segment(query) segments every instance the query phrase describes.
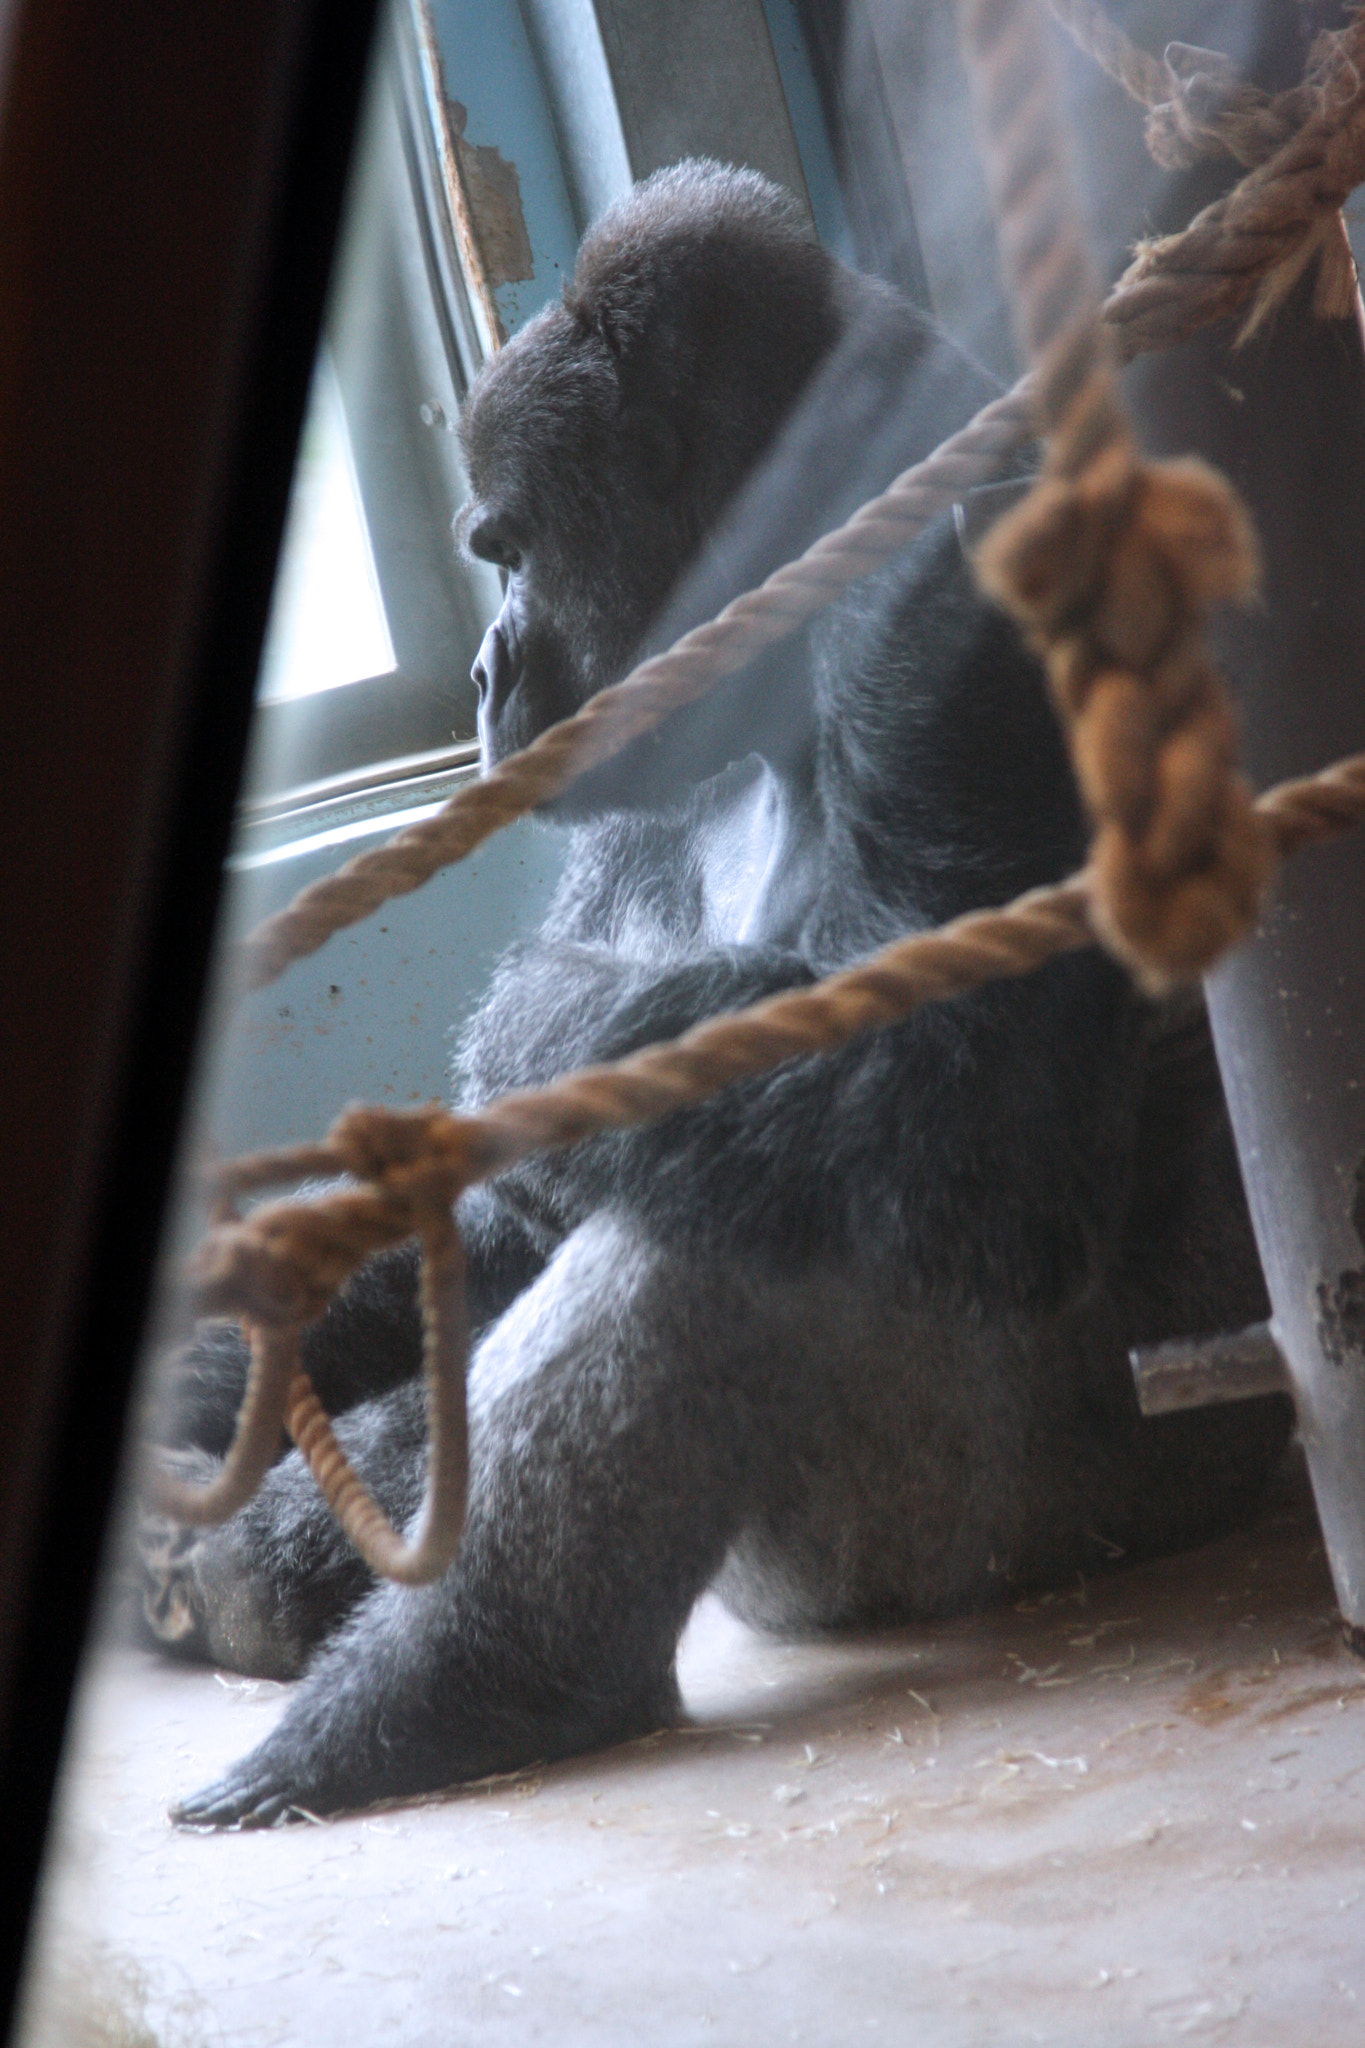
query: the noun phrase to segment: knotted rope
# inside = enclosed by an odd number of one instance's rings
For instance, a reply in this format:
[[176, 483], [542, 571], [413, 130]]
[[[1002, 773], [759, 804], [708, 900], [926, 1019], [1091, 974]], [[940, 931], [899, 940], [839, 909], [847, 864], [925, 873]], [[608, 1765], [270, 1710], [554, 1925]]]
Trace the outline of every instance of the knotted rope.
[[1252, 926], [1269, 869], [1269, 847], [1235, 763], [1235, 725], [1225, 690], [1204, 649], [1205, 614], [1213, 602], [1250, 595], [1259, 564], [1248, 521], [1227, 485], [1202, 463], [1142, 463], [1125, 418], [1071, 176], [1049, 46], [1036, 0], [961, 0], [960, 13], [1009, 292], [1021, 343], [1036, 367], [1035, 401], [1046, 448], [1045, 472], [1023, 502], [999, 521], [976, 554], [982, 583], [1013, 613], [1044, 663], [1096, 832], [1091, 851], [1097, 930], [1154, 990], [1204, 967]]
[[[152, 1474], [152, 1495], [161, 1511], [194, 1527], [224, 1522], [251, 1498], [274, 1459], [282, 1422], [309, 1465], [320, 1490], [351, 1543], [376, 1573], [412, 1586], [437, 1578], [456, 1554], [464, 1519], [468, 1461], [464, 1375], [469, 1336], [465, 1302], [463, 1243], [451, 1213], [451, 1199], [425, 1189], [391, 1193], [368, 1205], [370, 1232], [365, 1233], [366, 1200], [333, 1196], [325, 1204], [280, 1204], [295, 1220], [286, 1243], [272, 1237], [268, 1210], [245, 1224], [222, 1226], [208, 1241], [246, 1229], [267, 1250], [265, 1259], [249, 1262], [229, 1312], [244, 1325], [251, 1349], [248, 1376], [232, 1444], [220, 1472], [206, 1485], [188, 1484], [159, 1469]], [[423, 1504], [411, 1538], [399, 1537], [344, 1454], [298, 1354], [303, 1331], [368, 1252], [415, 1236], [422, 1240], [421, 1298], [429, 1444]], [[341, 1142], [331, 1148], [335, 1170], [357, 1162], [352, 1148]], [[206, 1276], [201, 1304], [205, 1313], [215, 1313], [214, 1289]], [[371, 1145], [365, 1160], [372, 1167], [378, 1154]]]
[[1338, 38], [1327, 31], [1316, 40], [1303, 82], [1287, 91], [1272, 96], [1241, 77], [1225, 54], [1176, 42], [1168, 43], [1159, 59], [1135, 45], [1096, 0], [1049, 0], [1050, 9], [1075, 40], [1149, 114], [1144, 133], [1150, 153], [1164, 169], [1186, 169], [1203, 156], [1225, 154], [1247, 169], [1263, 161], [1297, 132], [1313, 114], [1318, 86], [1334, 62], [1333, 47]]
[[[1314, 306], [1320, 315], [1349, 316], [1356, 302], [1354, 267], [1339, 208], [1365, 176], [1365, 17], [1357, 17], [1346, 29], [1317, 39], [1308, 78], [1298, 92], [1266, 103], [1265, 138], [1272, 141], [1274, 123], [1306, 106], [1301, 124], [1223, 198], [1203, 210], [1183, 232], [1143, 244], [1111, 296], [1106, 312], [1123, 359], [1187, 339], [1205, 323], [1230, 316], [1252, 300], [1242, 339], [1268, 319], [1315, 257], [1319, 264]], [[1222, 139], [1235, 134], [1238, 159], [1253, 146], [1254, 124], [1228, 121]], [[1159, 125], [1153, 140], [1161, 148], [1165, 132]]]
[[[1223, 53], [1171, 42], [1159, 61], [1133, 44], [1094, 0], [1048, 0], [1052, 10], [1074, 38], [1148, 113], [1144, 136], [1152, 156], [1164, 169], [1184, 169], [1203, 156], [1224, 155], [1251, 170], [1300, 137], [1309, 150], [1283, 166], [1272, 202], [1261, 202], [1260, 227], [1267, 227], [1276, 208], [1285, 227], [1299, 223], [1285, 249], [1263, 272], [1244, 334], [1254, 330], [1273, 313], [1308, 266], [1317, 261], [1314, 308], [1320, 317], [1347, 317], [1353, 309], [1356, 290], [1355, 265], [1339, 204], [1362, 178], [1354, 103], [1365, 63], [1365, 25], [1358, 20], [1340, 32], [1323, 31], [1315, 40], [1302, 83], [1274, 96], [1242, 79]], [[1300, 218], [1293, 189], [1307, 180], [1308, 217]], [[1143, 281], [1142, 258], [1119, 287]], [[1152, 244], [1144, 257], [1151, 264], [1166, 261]], [[1340, 198], [1330, 201], [1331, 184], [1314, 183], [1319, 178], [1341, 185]]]
[[[1102, 822], [1090, 867], [1072, 880], [898, 943], [826, 982], [699, 1025], [675, 1042], [505, 1098], [474, 1115], [348, 1110], [322, 1143], [239, 1159], [218, 1177], [224, 1199], [315, 1174], [347, 1173], [364, 1185], [315, 1200], [275, 1202], [213, 1230], [195, 1264], [201, 1309], [242, 1319], [252, 1336], [252, 1367], [233, 1446], [215, 1484], [191, 1490], [152, 1475], [158, 1502], [184, 1522], [220, 1520], [250, 1494], [273, 1454], [282, 1417], [350, 1538], [374, 1569], [413, 1584], [442, 1570], [459, 1542], [466, 1472], [462, 1252], [450, 1209], [464, 1188], [532, 1153], [689, 1104], [789, 1058], [826, 1050], [933, 1001], [1088, 943], [1099, 924], [1159, 974], [1186, 970], [1249, 911], [1267, 859], [1365, 817], [1365, 755], [1264, 796], [1252, 811], [1230, 771], [1230, 729], [1196, 635], [1205, 606], [1244, 587], [1253, 561], [1249, 537], [1227, 489], [1196, 463], [1145, 471], [1135, 460], [1092, 321], [1073, 317], [1088, 272], [1068, 215], [1059, 138], [1026, 39], [1010, 46], [1011, 21], [1034, 14], [1033, 0], [963, 0], [971, 32], [997, 52], [986, 97], [1005, 129], [995, 170], [1011, 270], [1028, 277], [1021, 324], [1041, 367], [841, 529], [447, 806], [443, 813], [307, 891], [249, 941], [245, 978], [260, 987], [335, 931], [420, 882], [736, 668], [906, 545], [940, 507], [990, 475], [1029, 434], [1036, 402], [1049, 442], [1047, 473], [984, 558], [1044, 651], [1060, 706], [1075, 720], [1073, 748], [1085, 794]], [[431, 1442], [425, 1504], [410, 1543], [397, 1537], [349, 1467], [298, 1359], [298, 1336], [366, 1256], [415, 1235], [422, 1239], [425, 1350]], [[1104, 308], [1125, 355], [1181, 337], [1171, 306], [1189, 291], [1192, 328], [1240, 305], [1340, 201], [1345, 167], [1365, 151], [1365, 110], [1344, 77], [1357, 52], [1348, 30], [1300, 130], [1269, 163], [1259, 202], [1201, 214], [1183, 273], [1180, 236], [1143, 253]], [[1252, 246], [1257, 204], [1269, 222], [1259, 255]], [[1155, 901], [1170, 879], [1178, 916]]]

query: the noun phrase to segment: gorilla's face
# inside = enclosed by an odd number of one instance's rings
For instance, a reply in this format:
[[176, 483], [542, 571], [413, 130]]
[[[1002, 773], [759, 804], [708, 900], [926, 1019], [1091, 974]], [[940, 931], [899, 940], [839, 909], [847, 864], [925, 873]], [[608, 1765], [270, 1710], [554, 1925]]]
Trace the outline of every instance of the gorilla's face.
[[522, 746], [626, 672], [674, 586], [842, 331], [836, 268], [781, 193], [753, 175], [695, 163], [662, 172], [601, 220], [584, 243], [562, 302], [548, 307], [485, 367], [469, 395], [459, 429], [474, 496], [456, 524], [464, 547], [501, 570], [506, 598], [474, 665], [484, 767]]
[[461, 435], [473, 492], [456, 525], [466, 552], [497, 567], [503, 581], [504, 603], [485, 636], [471, 674], [479, 694], [478, 731], [485, 770], [624, 674], [652, 616], [667, 594], [688, 552], [687, 537], [671, 503], [679, 465], [678, 442], [662, 411], [626, 402], [616, 361], [606, 341], [562, 306], [550, 307], [490, 363], [472, 390], [461, 420]]

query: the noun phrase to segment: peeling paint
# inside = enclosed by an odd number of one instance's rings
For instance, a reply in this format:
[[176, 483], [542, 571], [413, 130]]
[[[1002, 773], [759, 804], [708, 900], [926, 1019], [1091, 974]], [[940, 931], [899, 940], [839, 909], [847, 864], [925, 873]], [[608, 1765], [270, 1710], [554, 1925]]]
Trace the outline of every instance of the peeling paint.
[[457, 138], [451, 121], [454, 103], [446, 92], [440, 51], [426, 0], [417, 0], [416, 18], [426, 94], [438, 145], [442, 182], [463, 275], [471, 297], [485, 352], [490, 355], [505, 343], [507, 335], [493, 295], [493, 286], [486, 269], [465, 177], [460, 148], [463, 138]]
[[456, 155], [484, 268], [490, 287], [534, 278], [534, 260], [522, 205], [517, 167], [503, 158], [494, 145], [473, 145], [466, 140], [467, 110], [457, 99], [446, 100]]

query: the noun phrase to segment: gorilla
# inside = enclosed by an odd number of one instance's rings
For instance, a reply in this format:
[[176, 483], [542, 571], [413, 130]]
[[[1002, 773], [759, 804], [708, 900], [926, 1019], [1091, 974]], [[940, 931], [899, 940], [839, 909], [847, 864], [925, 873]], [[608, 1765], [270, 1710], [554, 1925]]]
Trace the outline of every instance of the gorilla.
[[[1288, 1434], [1280, 1398], [1143, 1421], [1126, 1359], [1130, 1345], [1239, 1325], [1267, 1312], [1205, 1021], [1196, 998], [1156, 1007], [1093, 949], [729, 1088], [710, 1102], [525, 1163], [461, 1200], [472, 1310], [470, 1494], [462, 1549], [442, 1580], [416, 1592], [374, 1582], [340, 1535], [297, 1453], [281, 1454], [256, 1499], [223, 1528], [198, 1534], [148, 1519], [141, 1535], [146, 1627], [168, 1649], [300, 1683], [260, 1747], [172, 1811], [187, 1825], [255, 1825], [418, 1793], [630, 1738], [680, 1715], [674, 1652], [689, 1610], [708, 1586], [760, 1627], [803, 1632], [943, 1616], [1108, 1564], [1200, 1541], [1250, 1509]], [[1060, 877], [1084, 859], [1086, 831], [1041, 673], [1007, 621], [976, 596], [963, 542], [1000, 492], [963, 502], [804, 629], [578, 783], [550, 808], [569, 845], [559, 891], [537, 936], [504, 957], [457, 1053], [458, 1098], [468, 1105], [616, 1056], [845, 965], [894, 937]], [[473, 497], [458, 523], [465, 548], [501, 571], [505, 599], [475, 665], [483, 762], [498, 761], [843, 517], [990, 396], [987, 380], [921, 313], [825, 254], [780, 193], [756, 175], [693, 162], [655, 174], [590, 231], [566, 291], [489, 364], [471, 390], [460, 427]], [[305, 1358], [347, 1450], [396, 1525], [420, 1502], [425, 1444], [412, 1254], [373, 1260], [308, 1336]], [[186, 1469], [206, 1471], [228, 1442], [245, 1366], [236, 1332], [208, 1327], [171, 1371], [161, 1434]]]

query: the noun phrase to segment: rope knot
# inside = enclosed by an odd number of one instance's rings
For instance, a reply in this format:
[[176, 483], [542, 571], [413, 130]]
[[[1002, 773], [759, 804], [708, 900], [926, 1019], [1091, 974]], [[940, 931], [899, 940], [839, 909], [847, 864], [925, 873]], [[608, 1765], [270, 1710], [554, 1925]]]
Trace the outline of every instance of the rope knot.
[[1161, 61], [1170, 96], [1150, 109], [1144, 132], [1149, 153], [1163, 169], [1187, 169], [1209, 155], [1227, 155], [1247, 169], [1265, 159], [1285, 142], [1304, 118], [1304, 111], [1290, 102], [1301, 95], [1273, 97], [1241, 78], [1231, 60], [1220, 52], [1174, 42], [1167, 45]]
[[385, 1187], [392, 1199], [401, 1191], [420, 1204], [424, 1177], [430, 1184], [426, 1191], [433, 1201], [451, 1202], [458, 1191], [452, 1184], [451, 1164], [439, 1141], [449, 1132], [451, 1118], [438, 1102], [417, 1109], [398, 1111], [354, 1102], [341, 1112], [329, 1131], [327, 1141], [343, 1170], [359, 1180]]
[[210, 1232], [187, 1268], [199, 1314], [244, 1317], [265, 1328], [280, 1330], [301, 1327], [320, 1314], [356, 1262], [342, 1256], [325, 1222], [319, 1230], [316, 1211], [278, 1202], [259, 1209], [243, 1221], [219, 1226]]
[[1011, 611], [1046, 664], [1052, 692], [1067, 725], [1079, 783], [1097, 828], [1094, 852], [1097, 924], [1110, 944], [1154, 989], [1203, 969], [1254, 921], [1271, 853], [1246, 789], [1234, 772], [1236, 728], [1219, 677], [1201, 649], [1205, 617], [1212, 603], [1248, 597], [1257, 584], [1258, 554], [1248, 519], [1231, 489], [1196, 459], [1142, 466], [1124, 449], [1111, 449], [1078, 478], [1046, 473], [1030, 496], [1002, 519], [977, 552], [982, 585]]
[[1045, 473], [1031, 494], [1003, 516], [982, 543], [976, 559], [987, 588], [1009, 607], [1042, 652], [1059, 640], [1079, 643], [1092, 669], [1116, 664], [1146, 671], [1164, 658], [1174, 645], [1199, 634], [1211, 604], [1250, 597], [1259, 579], [1259, 557], [1249, 520], [1231, 489], [1215, 471], [1194, 457], [1152, 465], [1135, 463], [1126, 448], [1074, 477]]

